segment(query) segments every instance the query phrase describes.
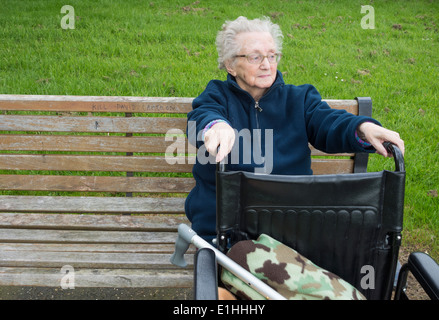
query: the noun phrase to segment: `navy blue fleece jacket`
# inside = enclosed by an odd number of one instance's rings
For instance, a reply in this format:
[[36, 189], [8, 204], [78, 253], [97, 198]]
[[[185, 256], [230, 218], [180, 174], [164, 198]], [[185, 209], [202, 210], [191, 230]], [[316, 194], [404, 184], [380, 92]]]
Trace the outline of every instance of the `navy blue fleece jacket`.
[[311, 85], [288, 85], [284, 83], [281, 72], [278, 71], [276, 80], [264, 96], [257, 103], [249, 93], [241, 89], [231, 75], [224, 81], [214, 80], [210, 81], [203, 93], [193, 101], [193, 109], [188, 115], [188, 140], [200, 150], [192, 172], [197, 183], [186, 199], [185, 208], [186, 214], [192, 225], [192, 229], [205, 239], [210, 240], [214, 238], [216, 233], [215, 202], [215, 168], [214, 157], [208, 158], [200, 135], [206, 126], [213, 120], [224, 120], [237, 130], [234, 148], [228, 158], [228, 169], [271, 173], [276, 174], [291, 174], [312, 175], [310, 152], [308, 142], [316, 148], [328, 153], [347, 152], [375, 152], [373, 148], [364, 149], [355, 137], [355, 131], [362, 122], [369, 121], [380, 124], [370, 117], [355, 116], [343, 110], [335, 110], [330, 108], [327, 103], [322, 101], [319, 92]]

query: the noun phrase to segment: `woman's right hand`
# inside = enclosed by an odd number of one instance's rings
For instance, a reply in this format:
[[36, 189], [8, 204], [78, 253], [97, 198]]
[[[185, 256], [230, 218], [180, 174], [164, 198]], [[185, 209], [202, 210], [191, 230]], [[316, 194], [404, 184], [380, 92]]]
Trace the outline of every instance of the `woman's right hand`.
[[219, 162], [226, 156], [230, 153], [235, 141], [235, 133], [233, 128], [228, 124], [224, 122], [219, 122], [214, 125], [209, 129], [207, 131], [204, 136], [204, 142], [206, 149], [211, 155], [216, 156], [216, 162]]

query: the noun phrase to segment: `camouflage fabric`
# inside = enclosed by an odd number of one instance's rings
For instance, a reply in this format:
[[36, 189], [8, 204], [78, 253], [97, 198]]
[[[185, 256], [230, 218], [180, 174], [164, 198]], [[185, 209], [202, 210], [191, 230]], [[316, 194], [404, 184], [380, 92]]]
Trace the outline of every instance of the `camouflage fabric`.
[[[264, 234], [263, 234], [255, 241], [248, 240], [239, 242], [232, 247], [227, 254], [230, 258], [243, 267], [251, 272], [257, 277], [273, 288], [286, 298], [293, 300], [301, 299], [310, 300], [322, 299], [341, 300], [361, 300], [365, 298], [357, 289], [336, 275], [317, 266], [309, 260], [287, 246]], [[221, 278], [226, 288], [240, 298], [244, 299], [261, 300], [266, 299], [262, 295], [246, 284], [223, 267]]]

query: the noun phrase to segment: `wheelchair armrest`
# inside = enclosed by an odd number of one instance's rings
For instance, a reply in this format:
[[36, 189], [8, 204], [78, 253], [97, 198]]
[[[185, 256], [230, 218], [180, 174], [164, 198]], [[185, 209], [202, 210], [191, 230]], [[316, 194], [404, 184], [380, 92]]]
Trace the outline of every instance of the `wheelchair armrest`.
[[408, 261], [410, 271], [421, 285], [431, 299], [439, 300], [439, 266], [434, 259], [427, 254], [420, 252], [415, 252], [410, 254]]
[[403, 292], [407, 279], [408, 271], [410, 271], [427, 294], [432, 300], [439, 300], [439, 266], [436, 261], [427, 254], [420, 252], [412, 252], [410, 255], [406, 264], [401, 268], [395, 293], [395, 300], [398, 300], [405, 296]]
[[217, 264], [216, 257], [214, 251], [208, 248], [202, 248], [197, 251], [195, 255], [194, 278], [194, 300], [218, 300], [218, 283]]

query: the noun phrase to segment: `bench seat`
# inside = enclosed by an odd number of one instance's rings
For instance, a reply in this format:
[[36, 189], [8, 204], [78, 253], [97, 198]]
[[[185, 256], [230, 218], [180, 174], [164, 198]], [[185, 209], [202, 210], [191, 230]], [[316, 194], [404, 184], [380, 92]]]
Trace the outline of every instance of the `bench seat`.
[[0, 218], [0, 285], [37, 286], [46, 286], [59, 287], [63, 276], [61, 269], [67, 266], [74, 267], [74, 287], [176, 287], [191, 288], [193, 279], [192, 271], [193, 261], [193, 249], [189, 253], [190, 268], [181, 270], [168, 262], [174, 249], [176, 226], [181, 223], [188, 223], [186, 217], [169, 217], [161, 215], [131, 216], [113, 215], [43, 214], [1, 213]]

